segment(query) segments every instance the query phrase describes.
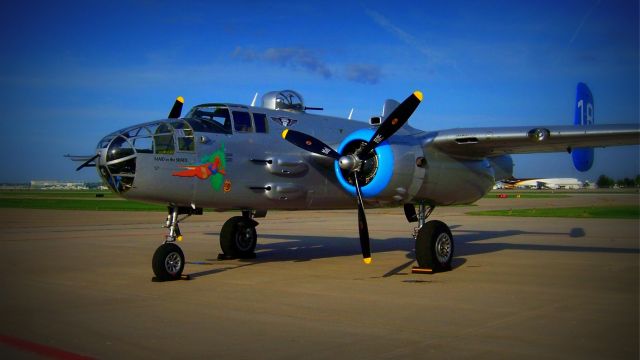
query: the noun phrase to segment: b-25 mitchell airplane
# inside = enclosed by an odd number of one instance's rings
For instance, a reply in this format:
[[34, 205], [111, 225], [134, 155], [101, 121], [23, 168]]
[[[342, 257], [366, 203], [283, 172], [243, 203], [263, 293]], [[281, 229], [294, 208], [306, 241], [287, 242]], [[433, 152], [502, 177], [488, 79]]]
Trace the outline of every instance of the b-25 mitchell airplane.
[[100, 176], [112, 191], [125, 198], [168, 205], [167, 227], [168, 234], [153, 256], [152, 267], [157, 279], [170, 280], [181, 278], [186, 259], [176, 241], [183, 238], [178, 224], [188, 216], [202, 214], [204, 208], [241, 211], [241, 216], [231, 217], [220, 230], [220, 246], [225, 256], [232, 258], [253, 258], [257, 241], [256, 218], [264, 217], [268, 210], [308, 210], [349, 209], [357, 205], [359, 237], [364, 263], [372, 262], [365, 207], [403, 205], [407, 221], [419, 223], [414, 233], [416, 260], [420, 266], [438, 271], [450, 269], [454, 251], [454, 239], [448, 226], [439, 220], [426, 221], [436, 206], [473, 203], [490, 191], [497, 180], [512, 177], [513, 168], [512, 153], [570, 152], [577, 170], [586, 171], [593, 165], [593, 147], [599, 147], [640, 143], [638, 124], [593, 125], [594, 113], [593, 97], [586, 85], [579, 83], [577, 90], [574, 125], [466, 128], [431, 131], [417, 130], [406, 123], [424, 97], [417, 90], [400, 103], [391, 99], [385, 102], [382, 117], [372, 117], [368, 124], [347, 119], [306, 113], [307, 108], [298, 93], [289, 90], [266, 93], [260, 107], [223, 103], [212, 103], [195, 106], [182, 118], [183, 98], [177, 99], [167, 119], [132, 126], [107, 135], [98, 143], [96, 155], [71, 159], [84, 162], [78, 169], [95, 165]]

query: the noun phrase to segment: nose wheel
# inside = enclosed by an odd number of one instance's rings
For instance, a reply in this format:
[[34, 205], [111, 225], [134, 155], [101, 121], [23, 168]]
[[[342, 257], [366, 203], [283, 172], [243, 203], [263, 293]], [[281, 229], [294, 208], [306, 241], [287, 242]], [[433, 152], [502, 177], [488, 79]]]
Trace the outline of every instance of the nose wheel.
[[153, 256], [152, 263], [153, 272], [158, 280], [163, 281], [176, 280], [181, 277], [185, 262], [185, 257], [180, 247], [173, 243], [165, 243], [158, 247]]

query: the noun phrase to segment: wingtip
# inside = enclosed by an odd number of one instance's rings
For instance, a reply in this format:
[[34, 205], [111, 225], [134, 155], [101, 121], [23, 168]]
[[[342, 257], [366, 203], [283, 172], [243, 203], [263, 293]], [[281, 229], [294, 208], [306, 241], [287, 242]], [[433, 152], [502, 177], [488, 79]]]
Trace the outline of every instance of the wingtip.
[[414, 91], [413, 95], [421, 101], [423, 100], [423, 93], [421, 91], [417, 90], [415, 91]]

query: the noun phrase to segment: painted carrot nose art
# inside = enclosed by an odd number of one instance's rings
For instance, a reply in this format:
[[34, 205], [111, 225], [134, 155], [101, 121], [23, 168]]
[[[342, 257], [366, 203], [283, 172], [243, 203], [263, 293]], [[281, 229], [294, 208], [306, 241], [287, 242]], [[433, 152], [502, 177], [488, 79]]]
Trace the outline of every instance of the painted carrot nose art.
[[171, 173], [173, 176], [184, 177], [196, 177], [202, 180], [209, 179], [213, 189], [220, 190], [225, 182], [226, 170], [226, 163], [224, 150], [224, 146], [221, 146], [217, 151], [203, 158], [200, 164], [183, 166], [184, 170]]

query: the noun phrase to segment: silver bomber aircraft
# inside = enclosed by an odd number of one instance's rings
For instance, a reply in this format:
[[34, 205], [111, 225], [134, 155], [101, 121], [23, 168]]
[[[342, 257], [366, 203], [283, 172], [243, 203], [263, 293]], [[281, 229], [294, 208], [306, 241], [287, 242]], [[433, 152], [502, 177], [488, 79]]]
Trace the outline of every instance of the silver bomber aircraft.
[[513, 163], [510, 153], [570, 152], [577, 170], [587, 171], [593, 163], [593, 147], [599, 147], [640, 143], [638, 124], [593, 125], [593, 98], [587, 86], [580, 82], [577, 93], [574, 125], [471, 128], [424, 131], [408, 126], [407, 121], [423, 99], [422, 93], [417, 90], [402, 102], [386, 100], [381, 117], [371, 117], [369, 124], [348, 119], [306, 113], [308, 109], [298, 93], [289, 90], [266, 93], [260, 107], [223, 103], [211, 103], [195, 106], [182, 118], [181, 113], [184, 100], [179, 96], [166, 119], [131, 126], [108, 135], [99, 142], [94, 156], [71, 156], [72, 160], [84, 162], [77, 169], [95, 165], [99, 175], [112, 191], [124, 198], [168, 205], [167, 236], [153, 255], [152, 266], [157, 280], [171, 280], [181, 278], [186, 259], [176, 241], [182, 239], [179, 223], [189, 216], [203, 214], [203, 209], [236, 210], [242, 213], [225, 222], [220, 231], [220, 246], [225, 258], [252, 258], [257, 243], [256, 218], [264, 217], [268, 210], [320, 210], [357, 208], [359, 236], [364, 262], [371, 263], [371, 253], [365, 207], [403, 206], [407, 221], [418, 223], [414, 232], [416, 260], [419, 266], [439, 271], [450, 269], [454, 251], [454, 239], [448, 226], [440, 221], [427, 219], [436, 206], [468, 204], [480, 199], [491, 190], [496, 181], [512, 177]]

